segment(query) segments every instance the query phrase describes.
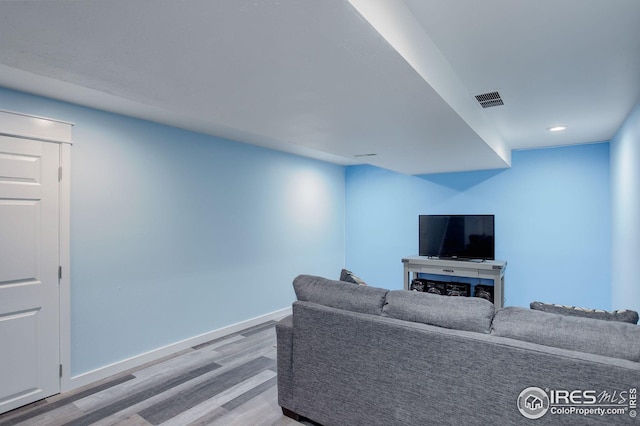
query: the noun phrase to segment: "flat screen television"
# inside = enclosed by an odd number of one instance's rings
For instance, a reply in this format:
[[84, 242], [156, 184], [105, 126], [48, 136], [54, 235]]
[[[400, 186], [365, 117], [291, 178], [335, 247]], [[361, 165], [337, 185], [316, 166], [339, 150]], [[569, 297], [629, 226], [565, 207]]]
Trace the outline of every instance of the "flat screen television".
[[495, 260], [494, 232], [494, 215], [419, 215], [419, 255], [432, 257], [467, 260]]

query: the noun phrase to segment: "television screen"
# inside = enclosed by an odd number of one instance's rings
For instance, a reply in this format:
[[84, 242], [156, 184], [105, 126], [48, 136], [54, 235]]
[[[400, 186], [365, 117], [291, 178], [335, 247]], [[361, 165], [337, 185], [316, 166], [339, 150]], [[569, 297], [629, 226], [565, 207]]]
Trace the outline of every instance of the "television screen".
[[494, 215], [419, 215], [419, 255], [433, 257], [457, 259], [472, 259], [495, 260], [494, 231]]

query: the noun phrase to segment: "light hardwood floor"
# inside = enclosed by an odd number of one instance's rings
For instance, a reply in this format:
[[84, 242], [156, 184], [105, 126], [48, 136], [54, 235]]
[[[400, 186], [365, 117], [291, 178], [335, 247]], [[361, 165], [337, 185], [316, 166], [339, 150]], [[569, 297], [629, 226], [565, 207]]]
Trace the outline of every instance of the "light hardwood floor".
[[60, 394], [1, 415], [0, 426], [17, 425], [120, 425], [140, 426], [157, 425], [238, 425], [291, 426], [303, 424], [283, 416], [277, 402], [275, 321], [270, 322], [185, 350], [171, 356], [103, 380], [65, 394]]

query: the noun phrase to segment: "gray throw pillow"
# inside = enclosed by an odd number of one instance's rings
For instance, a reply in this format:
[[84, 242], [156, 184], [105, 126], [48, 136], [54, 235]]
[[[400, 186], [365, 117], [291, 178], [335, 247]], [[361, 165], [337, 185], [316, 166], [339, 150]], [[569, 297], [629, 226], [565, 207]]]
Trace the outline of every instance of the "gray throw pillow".
[[365, 286], [367, 285], [364, 280], [363, 280], [354, 274], [350, 271], [346, 269], [342, 269], [340, 275], [340, 281], [347, 282], [359, 285]]
[[585, 317], [594, 319], [598, 319], [610, 321], [616, 321], [637, 324], [639, 317], [637, 312], [632, 310], [624, 310], [608, 311], [571, 306], [544, 303], [535, 301], [530, 304], [530, 309], [553, 313], [571, 316]]

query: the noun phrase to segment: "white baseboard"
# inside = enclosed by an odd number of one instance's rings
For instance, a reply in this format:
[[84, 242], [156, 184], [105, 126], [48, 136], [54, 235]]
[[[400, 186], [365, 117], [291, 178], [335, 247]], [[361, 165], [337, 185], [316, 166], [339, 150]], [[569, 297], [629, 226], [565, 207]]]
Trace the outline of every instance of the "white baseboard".
[[277, 320], [292, 313], [292, 308], [290, 307], [234, 324], [174, 343], [139, 355], [102, 367], [89, 372], [72, 377], [67, 381], [63, 380], [62, 387], [62, 392], [66, 392], [86, 385], [144, 364], [178, 352], [185, 349], [222, 337], [226, 336], [256, 325], [273, 320]]

